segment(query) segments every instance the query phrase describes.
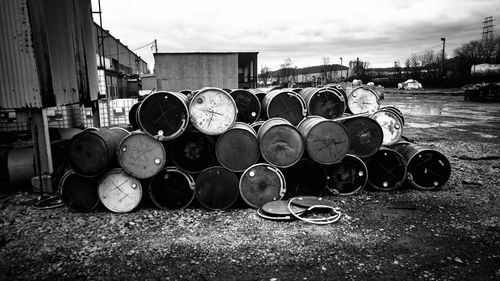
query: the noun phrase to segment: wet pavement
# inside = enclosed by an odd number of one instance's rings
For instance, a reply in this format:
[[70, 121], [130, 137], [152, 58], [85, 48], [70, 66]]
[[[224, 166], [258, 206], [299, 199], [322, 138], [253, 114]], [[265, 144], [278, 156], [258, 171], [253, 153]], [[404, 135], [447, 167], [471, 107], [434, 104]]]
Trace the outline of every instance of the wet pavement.
[[401, 94], [389, 94], [385, 93], [385, 98], [382, 102], [382, 106], [393, 105], [402, 111], [405, 117], [405, 127], [413, 130], [421, 128], [447, 128], [452, 132], [456, 132], [473, 134], [485, 139], [496, 140], [500, 138], [500, 107], [500, 103], [491, 103], [464, 101], [463, 95], [445, 95], [423, 94], [419, 95]]

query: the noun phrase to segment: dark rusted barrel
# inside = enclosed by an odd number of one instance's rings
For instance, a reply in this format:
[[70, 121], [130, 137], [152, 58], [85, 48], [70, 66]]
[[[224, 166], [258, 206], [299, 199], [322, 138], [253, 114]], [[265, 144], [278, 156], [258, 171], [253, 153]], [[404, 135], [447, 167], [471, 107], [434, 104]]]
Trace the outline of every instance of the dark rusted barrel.
[[71, 170], [67, 170], [61, 178], [59, 183], [59, 187], [61, 194], [61, 199], [65, 206], [72, 211], [77, 212], [90, 212], [96, 209], [99, 203], [99, 198], [97, 188], [97, 178], [89, 178], [80, 176]]
[[359, 158], [353, 155], [347, 154], [342, 160], [334, 164], [326, 166], [325, 170], [327, 175], [327, 187], [330, 192], [335, 195], [351, 195], [356, 193], [363, 189], [367, 182], [368, 178], [368, 171], [364, 162]]
[[238, 179], [234, 173], [223, 167], [219, 166], [215, 166], [207, 169], [198, 175], [196, 182], [195, 193], [196, 197], [202, 206], [210, 210], [222, 210], [231, 207], [237, 200], [239, 196], [239, 184]]
[[291, 197], [300, 196], [318, 196], [325, 195], [327, 176], [323, 165], [317, 163], [309, 159], [304, 158], [291, 167], [282, 170], [286, 180], [286, 191]]
[[392, 145], [398, 142], [403, 134], [403, 123], [401, 119], [397, 114], [392, 111], [384, 110], [380, 110], [369, 116], [374, 120], [381, 126], [383, 133], [383, 140], [382, 144], [386, 146]]
[[368, 157], [376, 153], [381, 146], [383, 141], [383, 132], [381, 126], [374, 120], [368, 117], [359, 116], [353, 117], [343, 121], [342, 122], [347, 129], [349, 133], [351, 140], [351, 145], [349, 153], [361, 157]]
[[180, 170], [176, 167], [170, 166], [162, 170], [149, 181], [149, 190], [150, 198], [157, 207], [164, 210], [174, 210], [183, 209], [190, 205], [195, 196], [195, 183], [191, 175]]
[[128, 174], [121, 168], [115, 168], [117, 169], [112, 169], [102, 176], [98, 184], [98, 190], [99, 198], [103, 205], [109, 210], [113, 212], [120, 213], [130, 212], [138, 206], [141, 201], [143, 193], [141, 182]]
[[400, 118], [403, 125], [405, 124], [404, 114], [398, 108], [394, 106], [385, 106], [379, 109], [382, 110], [392, 112], [398, 116]]
[[345, 107], [346, 112], [348, 110], [347, 105], [347, 94], [345, 88], [338, 84], [328, 84], [324, 87], [335, 91], [336, 91], [344, 97], [345, 104], [346, 108]]
[[341, 94], [331, 89], [327, 88], [317, 88], [311, 87], [309, 88], [304, 88], [299, 92], [300, 96], [304, 99], [309, 116], [310, 115], [320, 116], [325, 118], [330, 119], [342, 116], [345, 110], [346, 102]]
[[269, 118], [280, 117], [287, 120], [294, 126], [298, 125], [302, 119], [306, 116], [307, 111], [306, 106], [304, 101], [300, 95], [292, 91], [285, 89], [281, 89], [279, 90], [273, 90], [266, 94], [262, 103], [262, 108], [265, 115]]
[[178, 138], [169, 143], [171, 158], [175, 165], [184, 171], [192, 173], [198, 173], [211, 166], [216, 159], [215, 152], [215, 145], [214, 141], [211, 137], [200, 132], [194, 128], [190, 128]]
[[281, 168], [289, 167], [296, 163], [301, 159], [305, 149], [304, 141], [300, 132], [289, 122], [282, 118], [273, 118], [266, 121], [259, 130], [258, 135], [259, 143], [262, 156], [267, 162]]
[[259, 144], [256, 133], [250, 125], [240, 122], [236, 122], [233, 126], [219, 137], [217, 141], [215, 150], [216, 156], [220, 164], [231, 171], [238, 172], [243, 172], [249, 167], [257, 162], [260, 156]]
[[368, 179], [368, 184], [372, 187], [378, 190], [387, 191], [396, 189], [402, 186], [407, 176], [407, 165], [406, 161], [401, 154], [391, 149], [382, 147], [382, 148], [369, 158], [366, 164], [369, 176]]
[[317, 116], [310, 116], [305, 119], [298, 125], [298, 129], [301, 133], [305, 141], [306, 150], [310, 158], [321, 164], [331, 164], [336, 162], [343, 158], [348, 152], [350, 148], [350, 137], [346, 128], [341, 124], [332, 120]]
[[138, 123], [140, 127], [143, 131], [156, 139], [162, 141], [174, 139], [183, 133], [187, 127], [189, 122], [188, 98], [184, 94], [173, 92], [165, 92], [161, 91], [152, 94], [145, 98], [139, 107], [137, 115]]
[[402, 155], [408, 163], [407, 165], [408, 181], [411, 185], [413, 187], [420, 190], [435, 190], [445, 185], [449, 179], [451, 172], [451, 166], [448, 158], [439, 151], [421, 146], [407, 143], [397, 144], [391, 147]]
[[98, 130], [86, 130], [74, 136], [70, 141], [68, 149], [70, 166], [74, 172], [81, 176], [88, 177], [98, 176], [108, 170], [115, 161], [116, 157], [116, 150], [121, 140], [129, 134], [128, 132], [120, 130], [114, 130], [102, 128]]
[[237, 117], [237, 121], [250, 124], [258, 120], [260, 115], [261, 109], [261, 105], [259, 100], [257, 96], [251, 92], [247, 90], [238, 89], [234, 90], [230, 93], [234, 100], [236, 104], [238, 110]]
[[365, 87], [356, 87], [348, 96], [347, 101], [348, 107], [351, 113], [356, 114], [363, 113], [367, 112], [372, 113], [380, 109], [380, 99], [378, 94], [372, 89]]
[[190, 111], [192, 124], [201, 132], [208, 135], [219, 135], [230, 129], [236, 120], [238, 111], [235, 101], [228, 92], [218, 88], [205, 88], [199, 90], [192, 98], [189, 105], [189, 109]]
[[254, 94], [258, 98], [260, 103], [262, 104], [263, 100], [267, 93], [268, 92], [258, 89], [249, 89], [247, 90]]
[[286, 184], [285, 177], [279, 169], [268, 164], [263, 163], [259, 163], [248, 168], [242, 175], [239, 182], [239, 188], [241, 196], [248, 205], [254, 208], [259, 208], [268, 202], [282, 199], [286, 191]]
[[156, 174], [164, 167], [166, 160], [166, 154], [165, 149], [161, 142], [146, 134], [141, 132], [134, 132], [122, 140], [117, 151], [117, 157], [119, 165], [129, 174], [135, 178], [142, 179], [150, 178]]
[[129, 124], [136, 130], [140, 128], [137, 117], [137, 113], [140, 106], [141, 102], [137, 102], [139, 103], [136, 103], [130, 108], [128, 118], [129, 116]]

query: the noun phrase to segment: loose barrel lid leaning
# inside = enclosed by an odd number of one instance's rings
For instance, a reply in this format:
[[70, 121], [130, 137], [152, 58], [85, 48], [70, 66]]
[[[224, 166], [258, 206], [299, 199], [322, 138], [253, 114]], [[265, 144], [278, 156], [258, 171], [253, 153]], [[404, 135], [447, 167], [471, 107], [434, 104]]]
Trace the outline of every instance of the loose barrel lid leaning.
[[137, 116], [138, 122], [140, 127], [143, 131], [156, 139], [161, 141], [170, 140], [175, 138], [182, 134], [187, 127], [189, 122], [189, 112], [187, 104], [188, 99], [184, 94], [173, 92], [160, 91], [150, 95], [143, 100], [138, 109]]
[[240, 193], [244, 201], [250, 206], [254, 208], [259, 208], [271, 201], [280, 200], [285, 195], [286, 189], [286, 182], [283, 175], [279, 169], [268, 164], [263, 163], [259, 163], [248, 168], [242, 175], [239, 182]]
[[260, 156], [259, 145], [256, 132], [254, 130], [250, 125], [240, 122], [236, 122], [232, 127], [221, 135], [219, 137], [217, 141], [215, 150], [216, 156], [221, 165], [232, 171], [239, 172], [243, 172], [249, 167], [257, 162]]
[[238, 111], [235, 101], [228, 92], [218, 88], [203, 88], [196, 93], [192, 98], [189, 104], [189, 109], [191, 116], [191, 123], [201, 132], [208, 135], [220, 135], [230, 128], [236, 120]]
[[143, 133], [133, 133], [122, 140], [117, 151], [117, 158], [120, 165], [127, 173], [139, 179], [144, 179], [152, 177], [162, 169], [166, 161], [166, 154], [164, 146], [159, 141], [148, 135]]

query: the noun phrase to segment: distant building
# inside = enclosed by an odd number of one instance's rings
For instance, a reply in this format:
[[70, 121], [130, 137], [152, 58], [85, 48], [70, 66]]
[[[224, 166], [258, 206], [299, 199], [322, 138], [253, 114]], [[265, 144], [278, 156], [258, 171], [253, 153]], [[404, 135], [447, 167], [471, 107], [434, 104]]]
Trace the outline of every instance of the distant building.
[[185, 89], [195, 90], [205, 87], [213, 87], [234, 89], [241, 88], [257, 88], [257, 52], [247, 52], [243, 53], [231, 52], [201, 52], [199, 53], [155, 53], [155, 72], [157, 84], [157, 90], [178, 91]]

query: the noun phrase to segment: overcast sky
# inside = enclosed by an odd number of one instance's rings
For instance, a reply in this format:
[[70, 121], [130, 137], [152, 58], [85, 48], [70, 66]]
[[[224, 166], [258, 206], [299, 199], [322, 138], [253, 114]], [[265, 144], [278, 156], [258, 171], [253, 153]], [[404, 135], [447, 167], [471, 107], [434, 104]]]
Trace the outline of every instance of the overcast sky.
[[[323, 58], [328, 57], [330, 63], [339, 63], [342, 56], [344, 65], [357, 57], [370, 63], [370, 67], [384, 67], [393, 66], [395, 60], [403, 60], [412, 54], [431, 49], [441, 51], [442, 46], [441, 37], [446, 37], [446, 53], [451, 54], [453, 49], [468, 41], [481, 38], [482, 26], [485, 17], [493, 16], [497, 25], [500, 18], [500, 0], [342, 0], [278, 0], [179, 0], [175, 1], [161, 0], [101, 0], [103, 27], [133, 50], [158, 39], [158, 52], [248, 51], [259, 52], [258, 59], [259, 68], [266, 65], [275, 71], [286, 57], [290, 57], [294, 66], [301, 67], [323, 64]], [[149, 69], [153, 69], [154, 61], [151, 47], [147, 46], [136, 51], [148, 64]], [[97, 0], [92, 0], [93, 10], [97, 10]], [[494, 30], [498, 34], [499, 29], [496, 25]]]

